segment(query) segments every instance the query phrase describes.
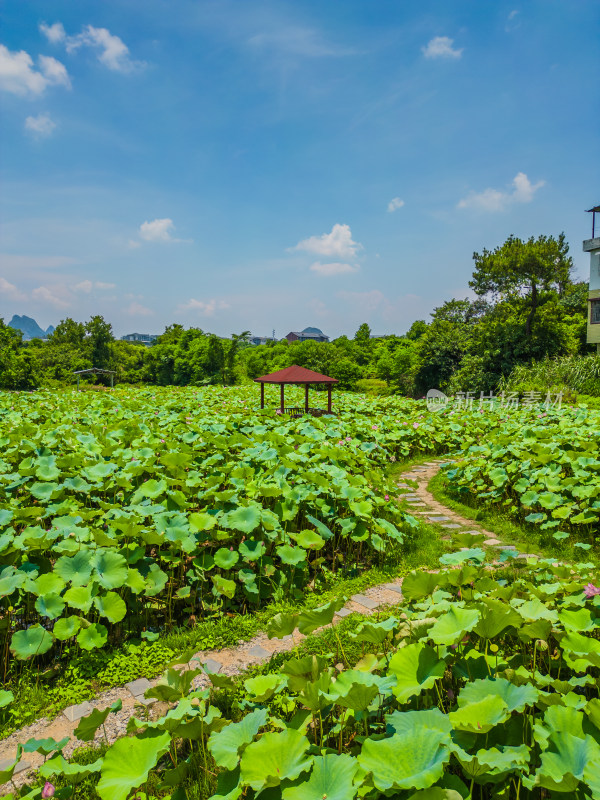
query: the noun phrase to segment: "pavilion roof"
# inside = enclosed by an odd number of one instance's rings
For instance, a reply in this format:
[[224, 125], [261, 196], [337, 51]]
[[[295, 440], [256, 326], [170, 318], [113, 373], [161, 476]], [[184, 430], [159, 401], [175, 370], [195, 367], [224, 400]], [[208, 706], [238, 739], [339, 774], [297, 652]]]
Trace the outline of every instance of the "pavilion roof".
[[337, 379], [330, 377], [296, 365], [291, 366], [275, 372], [255, 379], [256, 382], [266, 383], [287, 384], [332, 383], [338, 383]]

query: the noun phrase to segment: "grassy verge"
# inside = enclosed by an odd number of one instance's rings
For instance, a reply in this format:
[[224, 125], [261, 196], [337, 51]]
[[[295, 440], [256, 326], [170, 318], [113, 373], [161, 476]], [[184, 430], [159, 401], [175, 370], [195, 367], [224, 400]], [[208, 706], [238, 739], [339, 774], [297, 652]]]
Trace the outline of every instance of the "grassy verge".
[[589, 555], [573, 543], [558, 542], [552, 538], [551, 533], [544, 533], [536, 527], [516, 520], [497, 508], [480, 505], [474, 497], [463, 493], [459, 496], [452, 493], [444, 473], [440, 471], [429, 481], [428, 488], [436, 500], [467, 519], [471, 519], [493, 533], [505, 543], [515, 545], [523, 552], [534, 552], [546, 557], [575, 562], [589, 559]]

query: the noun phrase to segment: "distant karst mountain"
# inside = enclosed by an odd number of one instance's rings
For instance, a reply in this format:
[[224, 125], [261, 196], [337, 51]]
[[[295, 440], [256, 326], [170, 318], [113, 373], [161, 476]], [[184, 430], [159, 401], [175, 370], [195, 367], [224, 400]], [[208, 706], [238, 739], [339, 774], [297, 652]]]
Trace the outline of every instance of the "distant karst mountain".
[[9, 326], [15, 329], [22, 331], [23, 335], [23, 339], [28, 340], [35, 338], [47, 338], [54, 330], [54, 326], [50, 326], [45, 330], [42, 329], [34, 319], [24, 315], [20, 316], [15, 314], [9, 323]]

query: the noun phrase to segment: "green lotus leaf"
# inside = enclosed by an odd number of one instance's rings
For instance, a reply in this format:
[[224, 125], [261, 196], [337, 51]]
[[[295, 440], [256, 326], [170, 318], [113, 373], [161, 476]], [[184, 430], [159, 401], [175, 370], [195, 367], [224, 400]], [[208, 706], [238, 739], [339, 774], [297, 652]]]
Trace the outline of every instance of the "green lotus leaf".
[[458, 791], [452, 789], [439, 787], [432, 787], [422, 790], [409, 796], [406, 800], [463, 800], [463, 795]]
[[443, 713], [437, 708], [418, 711], [396, 711], [390, 714], [387, 714], [385, 718], [387, 726], [396, 733], [402, 734], [417, 730], [426, 729], [431, 729], [450, 734], [452, 730], [452, 726], [447, 715]]
[[296, 628], [298, 624], [299, 614], [288, 614], [281, 612], [268, 619], [266, 629], [269, 640], [270, 639], [275, 637], [280, 639], [292, 633]]
[[14, 517], [14, 512], [9, 509], [0, 509], [0, 528], [6, 527]]
[[116, 713], [122, 709], [122, 701], [119, 699], [105, 709], [101, 711], [96, 708], [87, 716], [82, 718], [74, 731], [76, 737], [82, 741], [89, 741], [93, 740], [97, 730], [100, 726], [104, 724], [110, 713]]
[[305, 687], [308, 682], [317, 680], [320, 674], [327, 670], [327, 660], [321, 656], [315, 655], [308, 655], [301, 658], [290, 658], [281, 668], [281, 672], [288, 676], [288, 685], [291, 691], [296, 692], [300, 691]]
[[325, 544], [325, 540], [317, 533], [309, 529], [305, 529], [296, 534], [292, 534], [299, 546], [306, 549], [317, 550], [321, 549]]
[[91, 585], [86, 586], [72, 587], [64, 593], [63, 598], [69, 606], [85, 612], [87, 613], [91, 608], [93, 600], [93, 593]]
[[219, 548], [214, 555], [214, 559], [217, 566], [227, 570], [233, 568], [239, 559], [239, 554], [237, 551], [226, 548]]
[[480, 548], [470, 548], [441, 556], [439, 560], [441, 564], [449, 566], [461, 564], [465, 563], [467, 561], [475, 561], [478, 563], [482, 563], [486, 557], [485, 551]]
[[276, 552], [282, 562], [282, 563], [293, 566], [297, 566], [306, 560], [306, 553], [304, 549], [300, 547], [296, 547], [286, 544], [285, 545], [281, 545], [276, 548]]
[[259, 560], [266, 553], [266, 546], [263, 541], [250, 539], [240, 543], [239, 548], [239, 552], [243, 559], [248, 562]]
[[212, 733], [208, 740], [208, 748], [218, 766], [230, 770], [234, 769], [238, 763], [242, 751], [254, 739], [260, 728], [266, 724], [268, 713], [266, 707], [247, 714], [240, 722], [229, 724], [220, 731]]
[[49, 778], [55, 775], [59, 775], [65, 778], [71, 785], [77, 785], [90, 775], [100, 772], [103, 765], [103, 760], [101, 758], [90, 764], [83, 765], [68, 762], [61, 754], [59, 754], [43, 763], [39, 770], [39, 774], [44, 778]]
[[30, 493], [40, 502], [46, 504], [54, 497], [56, 497], [64, 488], [55, 482], [46, 482], [44, 483], [34, 483], [29, 488]]
[[476, 626], [472, 629], [477, 635], [490, 640], [495, 638], [501, 634], [506, 628], [511, 627], [519, 628], [522, 624], [522, 618], [511, 606], [496, 599], [487, 597], [482, 603], [477, 606], [480, 612], [481, 617]]
[[594, 630], [598, 628], [588, 608], [583, 608], [575, 611], [568, 609], [561, 610], [559, 613], [559, 620], [565, 630], [577, 632]]
[[100, 483], [114, 472], [115, 467], [111, 464], [103, 461], [101, 461], [91, 466], [85, 467], [82, 471], [86, 478], [94, 483]]
[[335, 614], [344, 604], [346, 598], [342, 597], [334, 600], [329, 603], [313, 609], [305, 609], [299, 614], [298, 628], [301, 633], [307, 635], [311, 633], [318, 628], [331, 623]]
[[575, 656], [582, 661], [586, 661], [595, 666], [600, 667], [600, 641], [591, 637], [587, 637], [575, 632], [571, 632], [562, 638], [560, 642], [562, 649], [573, 656]]
[[452, 645], [464, 637], [465, 633], [474, 629], [480, 618], [480, 614], [479, 610], [471, 608], [461, 608], [453, 605], [447, 612], [438, 618], [425, 636], [437, 644]]
[[484, 733], [490, 730], [496, 725], [508, 719], [510, 712], [507, 705], [499, 695], [490, 695], [477, 702], [468, 704], [449, 714], [450, 720], [455, 730], [469, 732]]
[[236, 584], [234, 581], [226, 579], [219, 575], [212, 575], [211, 578], [214, 587], [214, 591], [219, 595], [223, 595], [231, 599], [233, 598], [236, 590]]
[[515, 685], [504, 678], [485, 678], [470, 682], [459, 692], [458, 701], [459, 707], [479, 702], [489, 696], [500, 697], [506, 704], [509, 712], [524, 710], [526, 706], [531, 706], [535, 704], [539, 695], [538, 690], [530, 684]]
[[276, 673], [261, 675], [244, 680], [244, 687], [254, 702], [265, 702], [278, 693], [286, 686], [287, 682], [285, 678]]
[[95, 577], [99, 584], [106, 589], [113, 589], [122, 587], [125, 583], [128, 575], [126, 559], [121, 555], [112, 551], [103, 550], [94, 555], [91, 562], [95, 572]]
[[144, 499], [156, 499], [164, 494], [167, 489], [167, 482], [163, 479], [159, 480], [153, 479], [149, 479], [143, 483], [137, 489], [131, 499], [131, 504], [134, 505], [138, 504]]
[[148, 573], [145, 577], [145, 594], [149, 597], [158, 596], [165, 586], [168, 580], [168, 575], [159, 568], [157, 564], [152, 564], [152, 565]]
[[2, 577], [0, 577], [0, 597], [6, 596], [10, 595], [26, 581], [26, 574], [17, 570], [11, 566], [2, 570]]
[[218, 520], [217, 516], [204, 512], [195, 512], [190, 514], [188, 519], [190, 530], [195, 533], [196, 532], [205, 531], [214, 528]]
[[39, 597], [40, 596], [51, 594], [60, 594], [65, 587], [65, 583], [61, 577], [53, 572], [45, 573], [36, 578], [35, 583], [35, 591]]
[[537, 598], [536, 597], [516, 606], [516, 610], [523, 619], [528, 620], [537, 620], [544, 619], [554, 623], [558, 622], [558, 613], [553, 609], [548, 608]]
[[51, 593], [38, 597], [35, 603], [35, 608], [41, 616], [51, 619], [56, 619], [61, 616], [65, 606], [65, 602], [59, 594]]
[[39, 624], [34, 624], [27, 629], [15, 632], [12, 637], [11, 642], [10, 649], [17, 659], [24, 660], [37, 655], [41, 655], [48, 651], [52, 646], [54, 640], [52, 635]]
[[449, 761], [450, 753], [447, 746], [450, 742], [449, 735], [435, 729], [423, 729], [401, 734], [395, 734], [390, 738], [377, 741], [366, 739], [357, 760], [364, 771], [372, 774], [373, 783], [378, 790], [383, 791], [409, 789], [427, 789], [443, 776], [445, 764]]
[[72, 556], [63, 556], [58, 559], [54, 566], [54, 572], [63, 579], [65, 583], [69, 582], [74, 586], [84, 586], [89, 582], [92, 570], [92, 565], [90, 562], [90, 554], [83, 550], [76, 553]]
[[365, 672], [354, 670], [344, 670], [332, 685], [328, 694], [328, 700], [339, 705], [359, 711], [365, 711], [380, 691], [380, 683], [382, 679], [375, 675]]
[[352, 784], [358, 768], [358, 762], [348, 754], [328, 754], [324, 756], [318, 756], [313, 759], [313, 767], [309, 778], [298, 785], [284, 789], [282, 793], [283, 800], [324, 800], [352, 800], [356, 795], [358, 787]]
[[437, 657], [436, 651], [430, 646], [423, 643], [413, 643], [400, 649], [391, 657], [387, 670], [396, 677], [396, 684], [393, 688], [393, 693], [401, 704], [414, 696], [418, 696], [421, 692], [434, 686], [436, 679], [443, 677], [446, 666], [445, 662]]
[[79, 617], [72, 615], [57, 620], [54, 626], [53, 631], [55, 638], [61, 641], [67, 640], [75, 635], [79, 631], [81, 624]]
[[411, 572], [405, 576], [402, 582], [402, 595], [408, 600], [419, 600], [424, 597], [428, 597], [434, 592], [435, 588], [438, 584], [439, 576], [432, 572], [425, 572]]
[[527, 788], [540, 786], [550, 790], [562, 793], [573, 793], [581, 780], [592, 789], [592, 797], [600, 797], [600, 746], [591, 735], [586, 735], [582, 738], [566, 732], [556, 731], [550, 737], [547, 750], [541, 753], [541, 763], [532, 780], [524, 777], [523, 782]]
[[95, 789], [103, 800], [126, 800], [132, 790], [136, 789], [146, 782], [149, 773], [156, 765], [160, 757], [168, 750], [171, 739], [170, 735], [167, 731], [161, 732], [151, 729], [140, 736], [118, 739], [108, 750], [104, 758], [101, 777]]
[[106, 644], [108, 636], [108, 632], [105, 626], [99, 623], [92, 623], [89, 627], [81, 629], [77, 636], [77, 642], [82, 649], [86, 650], [90, 650], [102, 647]]
[[14, 701], [14, 696], [12, 692], [7, 690], [0, 690], [0, 708], [4, 708]]
[[294, 779], [311, 767], [313, 758], [307, 758], [306, 753], [310, 746], [309, 741], [301, 732], [289, 728], [279, 733], [265, 733], [259, 740], [248, 745], [242, 754], [240, 769], [241, 781], [248, 785], [256, 791], [260, 791], [264, 788], [280, 785], [281, 781]]
[[37, 752], [45, 756], [46, 756], [55, 751], [59, 752], [70, 742], [70, 737], [68, 735], [59, 741], [58, 741], [51, 737], [39, 740], [34, 738], [29, 739], [23, 746], [23, 751], [28, 753]]
[[322, 522], [313, 516], [306, 514], [306, 519], [315, 526], [317, 530], [320, 535], [324, 540], [330, 540], [333, 536], [333, 532]]
[[98, 611], [101, 617], [105, 617], [112, 623], [116, 623], [122, 620], [125, 616], [127, 612], [127, 606], [121, 597], [115, 592], [111, 591], [102, 596], [96, 596], [94, 599], [94, 604]]
[[393, 617], [380, 622], [364, 622], [360, 623], [355, 633], [350, 633], [350, 637], [360, 642], [369, 642], [375, 644], [380, 644], [391, 635], [394, 630], [398, 625], [398, 620]]
[[66, 489], [71, 489], [72, 491], [79, 492], [85, 494], [89, 494], [91, 489], [91, 485], [87, 482], [80, 476], [73, 476], [75, 477], [70, 477], [64, 480], [63, 485]]
[[261, 521], [261, 517], [260, 510], [254, 506], [249, 506], [245, 507], [241, 507], [227, 514], [222, 520], [222, 524], [226, 527], [235, 529], [244, 533], [249, 534], [258, 527]]

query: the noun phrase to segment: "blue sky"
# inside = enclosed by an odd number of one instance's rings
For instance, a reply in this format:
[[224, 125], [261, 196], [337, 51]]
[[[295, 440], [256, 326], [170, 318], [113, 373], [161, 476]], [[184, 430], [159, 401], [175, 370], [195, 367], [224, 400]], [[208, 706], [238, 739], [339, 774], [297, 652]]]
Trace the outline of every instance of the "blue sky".
[[402, 332], [448, 298], [467, 296], [473, 251], [499, 246], [510, 233], [524, 237], [565, 231], [580, 276], [587, 278], [588, 262], [580, 247], [591, 225], [583, 210], [599, 202], [597, 43], [600, 7], [596, 0], [545, 0], [526, 2], [360, 0], [232, 0], [93, 2], [4, 0], [1, 23], [0, 88], [2, 107], [0, 315], [29, 314], [44, 327], [68, 315], [80, 320], [101, 312], [117, 332], [160, 332], [172, 321], [226, 335], [246, 329], [261, 335], [318, 326], [330, 335], [351, 334], [366, 320], [375, 333]]

